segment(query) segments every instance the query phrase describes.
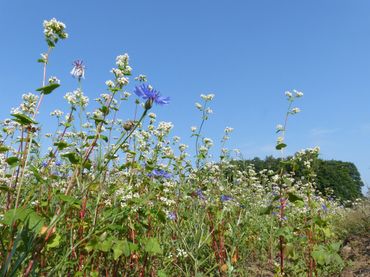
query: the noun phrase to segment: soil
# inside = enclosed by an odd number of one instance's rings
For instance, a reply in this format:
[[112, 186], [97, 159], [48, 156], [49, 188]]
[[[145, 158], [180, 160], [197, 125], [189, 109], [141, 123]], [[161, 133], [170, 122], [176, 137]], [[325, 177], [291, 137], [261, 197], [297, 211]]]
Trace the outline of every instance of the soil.
[[370, 232], [369, 234], [358, 236], [360, 235], [350, 237], [346, 240], [341, 252], [342, 256], [348, 264], [342, 273], [340, 277], [370, 277]]

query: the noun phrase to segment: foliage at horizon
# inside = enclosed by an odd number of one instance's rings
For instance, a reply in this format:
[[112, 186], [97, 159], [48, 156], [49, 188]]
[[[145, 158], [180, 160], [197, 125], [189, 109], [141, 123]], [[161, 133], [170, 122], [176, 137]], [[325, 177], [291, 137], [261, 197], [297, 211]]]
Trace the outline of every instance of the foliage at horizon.
[[[353, 201], [359, 198], [363, 197], [362, 188], [364, 185], [357, 167], [353, 163], [336, 160], [329, 160], [317, 159], [316, 163], [313, 164], [317, 177], [317, 181], [316, 188], [319, 192], [328, 197], [332, 196], [337, 198], [340, 202]], [[258, 172], [263, 169], [269, 169], [275, 171], [279, 170], [281, 161], [281, 158], [276, 158], [272, 156], [268, 156], [263, 159], [256, 157], [252, 159], [233, 161], [241, 171], [250, 164], [252, 164]], [[297, 177], [305, 176], [301, 164], [298, 168], [292, 169], [291, 167], [286, 169], [289, 171], [294, 171]], [[291, 159], [293, 157], [287, 157], [287, 159]]]

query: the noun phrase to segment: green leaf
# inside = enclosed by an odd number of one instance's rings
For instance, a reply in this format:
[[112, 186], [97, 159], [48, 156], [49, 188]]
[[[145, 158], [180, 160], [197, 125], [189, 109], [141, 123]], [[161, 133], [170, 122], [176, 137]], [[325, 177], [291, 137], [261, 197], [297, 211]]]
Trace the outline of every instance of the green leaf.
[[85, 249], [87, 252], [91, 252], [93, 250], [97, 249], [98, 242], [96, 238], [94, 238], [89, 241], [87, 243], [85, 247]]
[[108, 115], [109, 111], [108, 107], [107, 106], [103, 106], [99, 109], [104, 115]]
[[288, 146], [284, 143], [279, 143], [281, 144], [276, 145], [276, 149], [279, 150], [283, 149], [284, 148]]
[[10, 157], [5, 160], [10, 166], [16, 166], [18, 164], [19, 160], [19, 158], [14, 156]]
[[43, 94], [47, 95], [49, 94], [54, 90], [60, 86], [60, 84], [54, 83], [52, 84], [50, 84], [40, 88], [36, 89], [36, 91], [40, 91]]
[[55, 143], [53, 143], [55, 144], [53, 145], [58, 147], [58, 150], [62, 150], [69, 146], [70, 145], [66, 142], [64, 141], [60, 141]]
[[289, 201], [293, 203], [299, 201], [303, 201], [303, 198], [300, 197], [290, 192], [288, 192], [288, 197]]
[[60, 245], [61, 235], [57, 233], [54, 237], [47, 245], [47, 249], [56, 248]]
[[9, 149], [9, 148], [3, 145], [1, 145], [0, 148], [0, 153], [3, 153], [8, 151]]
[[127, 240], [119, 240], [117, 241], [116, 241], [113, 247], [113, 254], [114, 260], [116, 260], [123, 254], [125, 255], [123, 256], [129, 257], [131, 253], [130, 246]]
[[267, 215], [271, 214], [272, 210], [273, 212], [273, 207], [274, 206], [270, 205], [269, 206], [263, 209], [260, 213], [260, 215]]
[[100, 135], [100, 138], [104, 140], [106, 142], [108, 142], [108, 137], [104, 135]]
[[6, 185], [1, 184], [0, 187], [0, 191], [12, 192], [15, 190], [11, 188]]
[[81, 202], [82, 201], [71, 196], [62, 194], [57, 195], [57, 197], [62, 201], [69, 204], [74, 207], [76, 208], [80, 208]]
[[167, 274], [164, 272], [166, 271], [160, 270], [157, 272], [158, 277], [167, 277]]
[[101, 242], [99, 242], [98, 247], [99, 250], [103, 252], [108, 252], [111, 248], [113, 244], [112, 238], [111, 237]]
[[63, 154], [60, 156], [68, 158], [69, 161], [73, 164], [78, 164], [80, 160], [80, 158], [76, 153], [72, 152], [68, 152], [68, 153]]
[[150, 238], [146, 241], [145, 246], [145, 251], [149, 253], [150, 254], [162, 254], [162, 252], [163, 252], [157, 239], [155, 238]]
[[22, 126], [27, 125], [33, 124], [37, 124], [37, 122], [36, 122], [32, 119], [26, 115], [22, 114], [12, 114], [10, 115], [14, 117], [13, 121], [14, 121], [22, 125]]

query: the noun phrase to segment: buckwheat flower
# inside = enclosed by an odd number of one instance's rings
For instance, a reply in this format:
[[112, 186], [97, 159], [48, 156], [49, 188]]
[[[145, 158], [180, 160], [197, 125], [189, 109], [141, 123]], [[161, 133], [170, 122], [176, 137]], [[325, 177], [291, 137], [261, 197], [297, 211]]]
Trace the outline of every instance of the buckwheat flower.
[[284, 142], [284, 138], [280, 136], [277, 138], [277, 143], [280, 144]]
[[212, 147], [213, 146], [213, 142], [212, 139], [208, 138], [204, 138], [203, 140], [204, 144], [208, 147]]
[[129, 61], [129, 56], [126, 52], [125, 54], [117, 56], [116, 59], [116, 65], [120, 67], [123, 67], [127, 66], [127, 65]]
[[154, 119], [156, 119], [156, 114], [154, 113], [149, 113], [148, 117], [149, 115], [149, 118]]
[[116, 80], [119, 87], [119, 88], [123, 88], [122, 87], [127, 85], [129, 82], [129, 80], [125, 77], [121, 76], [123, 77], [116, 78], [118, 79]]
[[122, 70], [116, 68], [112, 68], [111, 73], [113, 73], [116, 77], [116, 78], [124, 76], [123, 75], [123, 74]]
[[221, 202], [226, 202], [232, 200], [233, 200], [233, 198], [229, 196], [225, 195], [222, 195], [220, 198]]
[[104, 83], [110, 88], [114, 88], [114, 86], [115, 86], [113, 81], [112, 80], [108, 80]]
[[233, 132], [234, 129], [230, 127], [226, 127], [224, 131], [225, 133], [229, 133]]
[[54, 18], [52, 18], [52, 19], [48, 21], [46, 19], [43, 23], [44, 31], [45, 38], [50, 48], [51, 47], [55, 47], [55, 45], [58, 41], [60, 39], [64, 39], [68, 38], [68, 34], [65, 31], [66, 25], [63, 23], [58, 21]]
[[276, 131], [279, 132], [284, 130], [284, 129], [283, 125], [279, 124], [276, 126]]
[[49, 78], [48, 81], [49, 84], [60, 84], [60, 81], [57, 77], [53, 76]]
[[209, 101], [213, 100], [213, 99], [215, 95], [213, 94], [209, 94], [207, 95], [201, 94], [201, 98], [206, 101]]
[[126, 91], [123, 93], [124, 98], [127, 98], [131, 96], [131, 93], [130, 93]]
[[202, 110], [203, 107], [202, 106], [200, 103], [196, 102], [195, 105], [197, 109]]
[[140, 85], [142, 86], [136, 86], [134, 92], [136, 95], [146, 101], [145, 105], [145, 109], [148, 110], [152, 107], [153, 103], [155, 103], [159, 105], [164, 105], [169, 103], [170, 99], [169, 97], [163, 97], [161, 96], [159, 91], [157, 91], [150, 86], [145, 84]]
[[210, 108], [207, 108], [205, 112], [207, 114], [212, 114], [213, 112], [214, 111]]
[[291, 112], [292, 114], [296, 114], [300, 112], [301, 110], [298, 108], [296, 107], [292, 109]]
[[302, 97], [304, 94], [302, 92], [295, 90], [293, 90], [295, 94], [295, 97], [298, 98]]
[[147, 78], [146, 75], [143, 75], [141, 74], [133, 79], [137, 80], [135, 81], [143, 82], [147, 82]]
[[80, 82], [81, 78], [84, 79], [85, 69], [85, 65], [84, 65], [82, 60], [77, 60], [73, 62], [73, 67], [70, 73], [73, 77], [78, 79]]
[[150, 177], [162, 177], [167, 179], [172, 178], [172, 174], [171, 174], [168, 172], [164, 170], [160, 169], [155, 169], [150, 173], [147, 175]]

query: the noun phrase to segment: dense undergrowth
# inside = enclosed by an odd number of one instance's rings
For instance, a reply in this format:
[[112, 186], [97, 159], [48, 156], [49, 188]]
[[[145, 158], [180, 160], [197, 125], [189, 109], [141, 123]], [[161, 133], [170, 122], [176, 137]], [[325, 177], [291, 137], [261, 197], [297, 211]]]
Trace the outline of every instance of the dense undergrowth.
[[[39, 94], [25, 94], [21, 105], [12, 111], [10, 118], [2, 121], [0, 152], [0, 256], [1, 276], [250, 276], [270, 274], [277, 276], [336, 276], [346, 265], [339, 254], [343, 232], [338, 226], [347, 210], [334, 199], [321, 196], [317, 191], [315, 168], [319, 152], [319, 148], [302, 150], [289, 159], [282, 159], [279, 170], [255, 170], [252, 164], [241, 171], [231, 162], [239, 157], [225, 147], [233, 128], [225, 128], [219, 159], [213, 162], [209, 159], [212, 140], [203, 136], [202, 129], [212, 112], [210, 106], [214, 94], [201, 95], [202, 103], [195, 103], [201, 115], [200, 124], [191, 130], [195, 146], [195, 154], [186, 153], [188, 146], [181, 143], [180, 138], [171, 135], [172, 124], [168, 122], [157, 122], [156, 115], [150, 111], [156, 106], [170, 104], [170, 99], [162, 96], [146, 82], [146, 77], [142, 75], [134, 78], [133, 95], [125, 90], [130, 90], [129, 79], [132, 71], [127, 54], [118, 56], [112, 72], [112, 79], [106, 82], [107, 92], [95, 100], [100, 107], [90, 112], [88, 105], [90, 99], [83, 93], [84, 64], [77, 60], [71, 73], [77, 80], [77, 88], [64, 96], [70, 107], [66, 113], [56, 109], [51, 115], [56, 118], [58, 129], [54, 134], [47, 134], [42, 138], [37, 117], [44, 98], [61, 85], [56, 77], [47, 78], [47, 65], [59, 40], [67, 38], [64, 24], [53, 19], [43, 22], [48, 49], [39, 61], [43, 66], [43, 86], [37, 90]], [[277, 126], [278, 138], [276, 148], [284, 155], [287, 120], [300, 111], [291, 105], [303, 95], [300, 91], [285, 92], [288, 108], [283, 124]], [[127, 115], [121, 109], [124, 105], [136, 105], [135, 112], [128, 122], [119, 118]], [[298, 179], [295, 175], [296, 169], [301, 173]]]

